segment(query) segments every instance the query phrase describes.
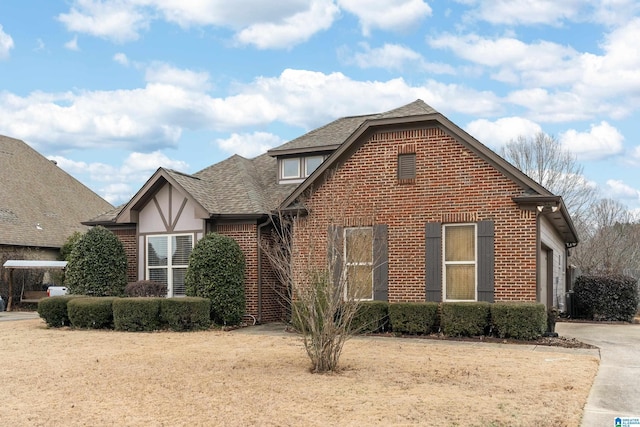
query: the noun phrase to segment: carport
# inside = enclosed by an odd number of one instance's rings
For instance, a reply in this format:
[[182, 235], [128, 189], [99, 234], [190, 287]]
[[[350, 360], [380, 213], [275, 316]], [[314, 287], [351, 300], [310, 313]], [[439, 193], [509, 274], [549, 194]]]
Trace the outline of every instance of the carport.
[[[67, 265], [67, 261], [35, 260], [7, 260], [2, 266], [9, 271], [8, 296], [6, 310], [11, 311], [13, 303], [13, 291], [14, 285], [13, 274], [16, 269], [27, 269], [44, 270], [59, 269], [63, 270]], [[33, 292], [29, 295], [26, 295], [24, 289], [24, 283], [21, 293], [21, 302], [36, 302], [41, 298], [46, 296], [46, 292]]]

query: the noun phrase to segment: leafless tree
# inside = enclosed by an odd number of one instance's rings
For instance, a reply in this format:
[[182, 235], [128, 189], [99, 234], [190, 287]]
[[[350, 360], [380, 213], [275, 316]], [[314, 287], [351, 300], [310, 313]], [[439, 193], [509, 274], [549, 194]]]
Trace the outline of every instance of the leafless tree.
[[533, 137], [521, 136], [505, 145], [501, 150], [501, 155], [519, 169], [554, 194], [562, 196], [567, 207], [574, 218], [580, 218], [585, 215], [596, 194], [597, 189], [587, 181], [583, 174], [583, 169], [573, 154], [563, 148], [555, 137], [540, 132]]
[[[345, 342], [359, 331], [352, 326], [363, 297], [361, 290], [371, 286], [371, 275], [354, 273], [343, 267], [342, 249], [328, 250], [331, 240], [338, 238], [342, 243], [342, 236], [331, 236], [331, 230], [326, 236], [316, 231], [328, 229], [326, 224], [321, 224], [311, 215], [279, 212], [271, 217], [274, 225], [271, 235], [260, 242], [262, 252], [269, 260], [282, 286], [280, 296], [291, 309], [291, 320], [302, 336], [305, 350], [312, 363], [312, 372], [319, 373], [336, 371]], [[356, 242], [351, 248], [351, 257], [371, 256], [371, 247], [365, 242]], [[300, 233], [303, 228], [308, 235], [305, 239], [305, 247], [300, 247], [295, 238], [295, 233]], [[318, 265], [317, 253], [327, 253], [327, 264]], [[339, 215], [332, 215], [333, 221], [339, 221], [344, 218]], [[293, 260], [301, 261], [294, 264]]]
[[575, 249], [571, 261], [584, 273], [590, 274], [605, 273], [622, 273], [626, 270], [640, 270], [640, 222], [629, 212], [625, 206], [618, 202], [610, 199], [602, 199], [593, 204], [588, 216], [578, 222], [582, 237], [581, 243]]

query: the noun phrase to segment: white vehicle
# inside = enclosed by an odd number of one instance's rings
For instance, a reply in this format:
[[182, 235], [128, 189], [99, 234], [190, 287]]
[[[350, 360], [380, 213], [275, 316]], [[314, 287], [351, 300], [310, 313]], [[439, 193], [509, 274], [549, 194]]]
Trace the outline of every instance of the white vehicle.
[[47, 289], [47, 297], [66, 295], [68, 291], [67, 287], [61, 286], [49, 286]]

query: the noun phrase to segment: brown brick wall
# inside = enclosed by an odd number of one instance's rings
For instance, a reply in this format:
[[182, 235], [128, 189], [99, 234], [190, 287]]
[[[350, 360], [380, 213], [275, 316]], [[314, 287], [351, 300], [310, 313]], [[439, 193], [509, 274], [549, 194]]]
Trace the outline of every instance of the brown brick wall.
[[137, 257], [138, 253], [136, 228], [112, 228], [111, 230], [119, 239], [123, 244], [127, 258], [127, 282], [134, 282], [138, 280], [138, 261]]
[[257, 240], [258, 232], [256, 223], [246, 223], [242, 224], [217, 224], [214, 230], [220, 234], [233, 238], [239, 245], [245, 256], [246, 269], [245, 274], [246, 313], [252, 315], [263, 322], [283, 320], [283, 305], [276, 291], [275, 285], [277, 281], [268, 261], [263, 257], [261, 262], [262, 288], [262, 314], [259, 313], [258, 262], [258, 247]]
[[[391, 302], [425, 300], [425, 225], [428, 221], [449, 223], [493, 220], [495, 224], [495, 300], [519, 300], [536, 301], [536, 250], [535, 215], [520, 210], [512, 200], [512, 196], [521, 195], [523, 190], [440, 128], [421, 128], [412, 130], [381, 132], [371, 135], [335, 173], [326, 183], [318, 187], [308, 202], [310, 216], [296, 227], [295, 260], [298, 270], [309, 266], [308, 255], [315, 266], [321, 267], [326, 264], [326, 241], [328, 224], [333, 223], [346, 226], [388, 224], [389, 272], [389, 298]], [[397, 154], [412, 151], [416, 152], [416, 179], [409, 182], [399, 183], [397, 179]]]

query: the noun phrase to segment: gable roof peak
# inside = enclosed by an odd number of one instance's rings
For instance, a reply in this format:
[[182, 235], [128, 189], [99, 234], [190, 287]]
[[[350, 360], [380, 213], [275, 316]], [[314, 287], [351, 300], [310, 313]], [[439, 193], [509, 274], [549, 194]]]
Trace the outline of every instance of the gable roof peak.
[[439, 113], [435, 109], [430, 106], [420, 99], [418, 99], [410, 103], [395, 109], [375, 115], [374, 118], [396, 118], [420, 115]]

